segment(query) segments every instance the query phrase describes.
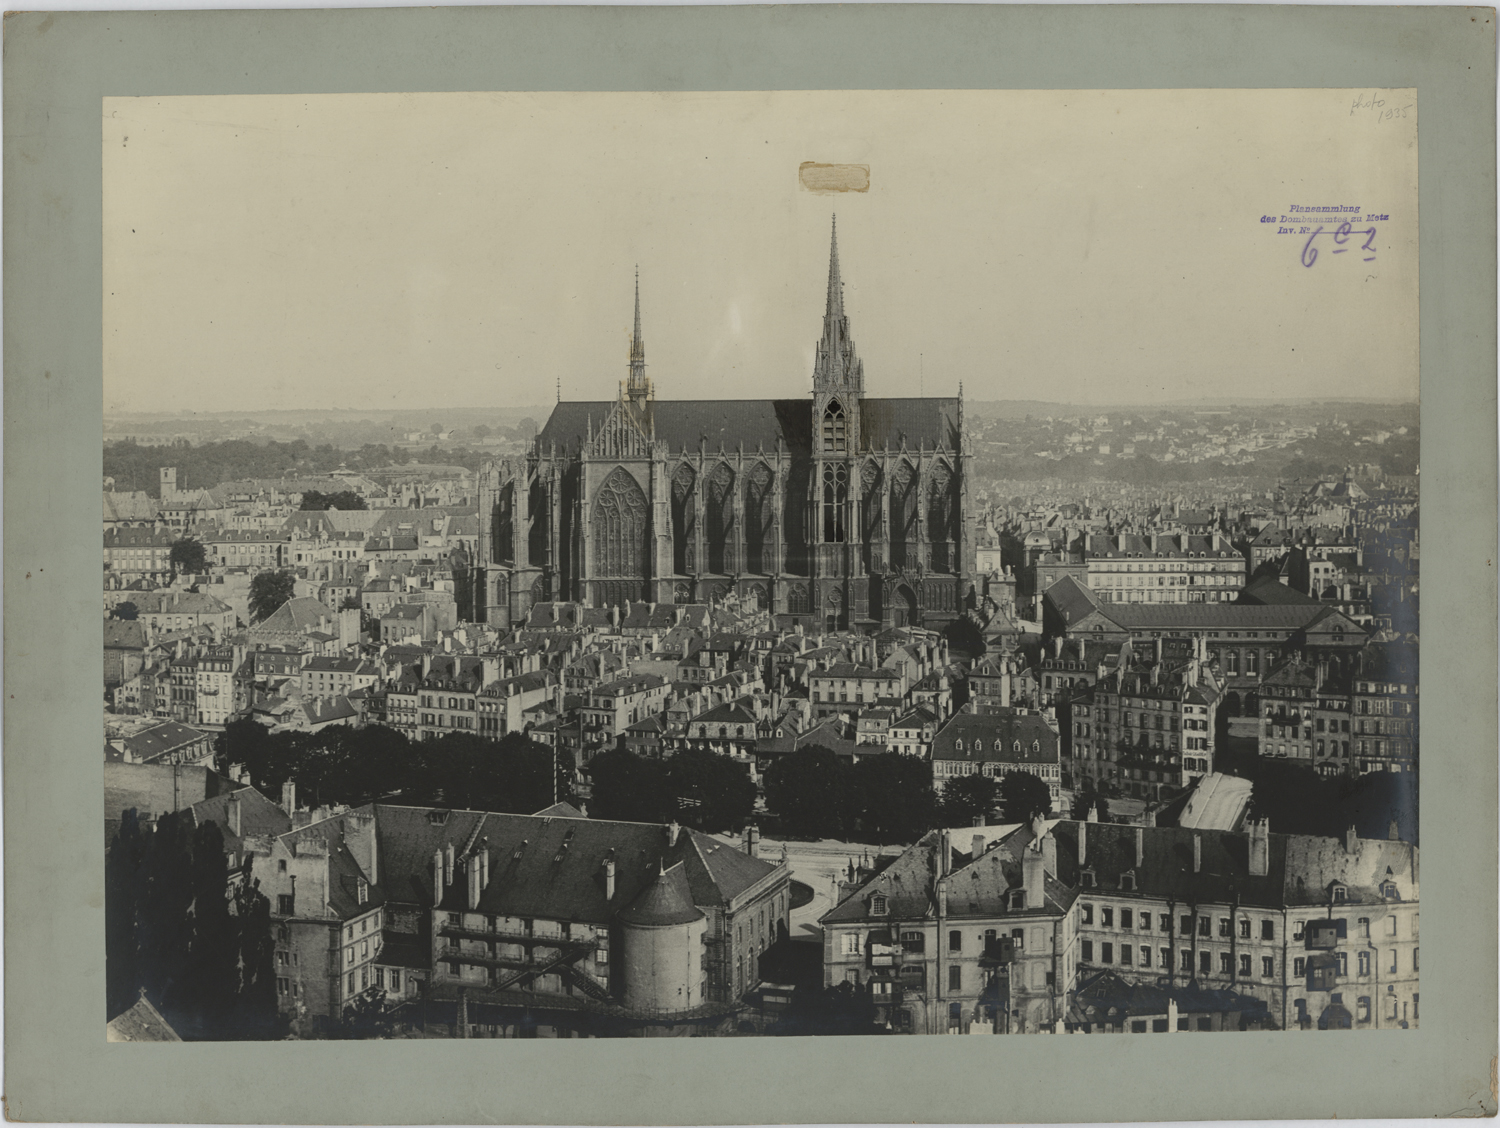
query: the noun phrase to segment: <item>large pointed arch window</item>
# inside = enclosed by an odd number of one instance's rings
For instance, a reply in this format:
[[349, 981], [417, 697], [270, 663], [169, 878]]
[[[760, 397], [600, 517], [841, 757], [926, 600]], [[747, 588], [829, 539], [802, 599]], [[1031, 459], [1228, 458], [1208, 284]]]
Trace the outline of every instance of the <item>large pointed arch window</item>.
[[847, 431], [845, 414], [841, 405], [836, 399], [829, 401], [825, 409], [822, 422], [823, 442], [824, 453], [841, 453], [847, 450]]
[[846, 519], [848, 484], [848, 472], [845, 464], [826, 464], [823, 468], [823, 542], [828, 543], [843, 543], [847, 540]]
[[598, 492], [593, 515], [594, 573], [599, 576], [614, 577], [634, 577], [646, 575], [647, 551], [647, 503], [642, 489], [623, 468], [617, 467], [606, 479]]

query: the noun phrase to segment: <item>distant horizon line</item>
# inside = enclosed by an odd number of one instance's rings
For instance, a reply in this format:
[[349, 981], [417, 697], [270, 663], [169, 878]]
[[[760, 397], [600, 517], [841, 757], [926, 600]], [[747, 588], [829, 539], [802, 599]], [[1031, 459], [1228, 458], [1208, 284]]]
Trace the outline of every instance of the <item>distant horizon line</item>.
[[[371, 409], [352, 407], [247, 408], [199, 410], [104, 410], [104, 417], [127, 418], [144, 416], [189, 417], [258, 416], [332, 414], [336, 413], [380, 417], [396, 414], [424, 413], [546, 411], [561, 403], [614, 402], [606, 398], [567, 398], [544, 403], [483, 407], [472, 404]], [[1172, 400], [1147, 403], [1107, 402], [1063, 402], [1027, 398], [981, 399], [964, 397], [967, 404], [1012, 405], [1034, 404], [1041, 407], [1084, 410], [1144, 410], [1196, 406], [1224, 406], [1326, 404], [1375, 404], [1387, 406], [1420, 406], [1420, 398], [1337, 396], [1303, 396], [1299, 397], [1224, 397]], [[659, 402], [758, 402], [766, 397], [686, 397], [682, 399], [664, 399]], [[955, 394], [924, 396], [869, 396], [870, 399], [957, 399]], [[779, 396], [770, 399], [802, 398]]]

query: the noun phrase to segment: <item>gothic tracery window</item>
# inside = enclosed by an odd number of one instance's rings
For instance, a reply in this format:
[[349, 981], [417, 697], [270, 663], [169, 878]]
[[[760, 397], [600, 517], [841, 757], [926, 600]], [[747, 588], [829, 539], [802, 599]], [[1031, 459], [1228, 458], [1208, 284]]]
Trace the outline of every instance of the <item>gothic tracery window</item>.
[[843, 453], [847, 448], [846, 419], [841, 405], [836, 399], [830, 401], [825, 408], [822, 424], [823, 447], [824, 453]]
[[933, 467], [929, 479], [929, 491], [927, 536], [932, 548], [932, 567], [939, 571], [953, 571], [954, 542], [957, 538], [953, 528], [954, 518], [953, 475], [947, 466], [939, 460]]
[[705, 500], [705, 525], [707, 561], [707, 571], [717, 573], [727, 573], [737, 570], [732, 543], [732, 529], [734, 517], [733, 492], [735, 474], [727, 463], [721, 461], [708, 476]]
[[598, 491], [594, 508], [593, 533], [593, 572], [599, 576], [637, 577], [646, 575], [648, 510], [645, 496], [640, 487], [623, 467], [617, 467], [606, 479]]
[[889, 516], [891, 524], [891, 564], [893, 568], [914, 567], [917, 562], [917, 546], [918, 502], [915, 470], [909, 462], [902, 460], [892, 478]]
[[848, 488], [848, 477], [847, 466], [841, 464], [826, 464], [823, 468], [823, 541], [827, 543], [843, 543], [847, 540], [846, 519]]
[[691, 574], [697, 570], [695, 537], [696, 533], [696, 502], [694, 491], [696, 476], [693, 468], [685, 463], [678, 467], [672, 477], [671, 494], [671, 512], [673, 533], [674, 569], [677, 574]]
[[769, 467], [763, 462], [758, 462], [749, 473], [746, 491], [744, 519], [745, 523], [746, 570], [753, 573], [768, 573], [774, 570], [774, 521], [773, 476]]

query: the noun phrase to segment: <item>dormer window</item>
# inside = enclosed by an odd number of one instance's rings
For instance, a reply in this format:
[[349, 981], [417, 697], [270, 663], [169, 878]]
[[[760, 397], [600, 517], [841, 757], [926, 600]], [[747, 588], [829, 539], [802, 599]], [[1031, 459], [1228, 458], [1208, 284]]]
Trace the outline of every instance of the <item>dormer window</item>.
[[1135, 891], [1136, 887], [1136, 876], [1133, 870], [1122, 873], [1119, 879], [1121, 891]]
[[887, 915], [888, 909], [887, 897], [877, 894], [870, 898], [870, 912], [872, 916], [883, 916]]
[[1334, 903], [1345, 903], [1347, 896], [1347, 887], [1341, 884], [1335, 883], [1331, 889], [1331, 898]]
[[1083, 888], [1094, 888], [1096, 885], [1096, 875], [1094, 869], [1083, 869], [1080, 874], [1080, 883]]
[[1394, 900], [1398, 898], [1398, 890], [1395, 882], [1389, 880], [1382, 883], [1380, 888], [1382, 898]]
[[955, 750], [959, 752], [963, 752], [963, 741], [960, 739], [955, 741]]

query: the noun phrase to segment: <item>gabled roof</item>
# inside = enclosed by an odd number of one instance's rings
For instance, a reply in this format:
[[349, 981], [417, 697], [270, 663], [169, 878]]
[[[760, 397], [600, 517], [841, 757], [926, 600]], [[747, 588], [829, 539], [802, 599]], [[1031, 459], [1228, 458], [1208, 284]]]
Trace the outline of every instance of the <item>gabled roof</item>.
[[[288, 814], [253, 787], [245, 786], [226, 794], [207, 798], [192, 805], [191, 810], [196, 826], [215, 822], [223, 833], [226, 849], [239, 850], [243, 838], [255, 836], [277, 836], [292, 830], [292, 821]], [[232, 834], [228, 813], [231, 795], [239, 806], [240, 835]]]
[[251, 634], [275, 632], [305, 633], [308, 629], [317, 629], [323, 619], [337, 623], [337, 614], [319, 601], [310, 597], [295, 597], [288, 600], [269, 616], [250, 629]]

